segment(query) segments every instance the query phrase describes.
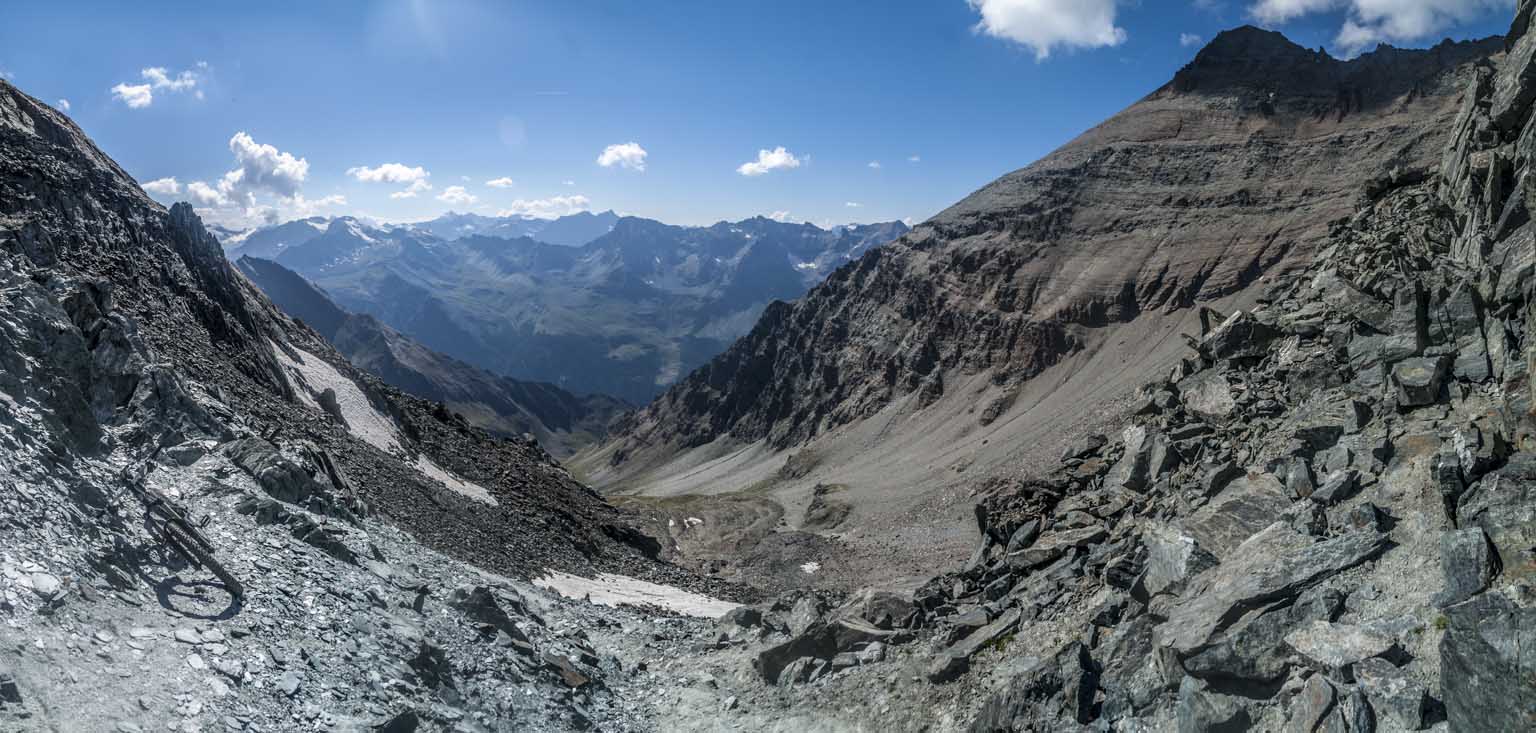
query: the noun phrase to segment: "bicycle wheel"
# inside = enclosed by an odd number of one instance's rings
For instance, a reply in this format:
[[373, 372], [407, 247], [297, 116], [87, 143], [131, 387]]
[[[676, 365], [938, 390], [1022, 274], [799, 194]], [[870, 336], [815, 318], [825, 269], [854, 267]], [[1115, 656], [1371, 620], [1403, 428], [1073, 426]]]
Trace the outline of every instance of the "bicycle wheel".
[[243, 597], [243, 586], [234, 576], [215, 559], [213, 555], [191, 537], [184, 528], [169, 522], [163, 527], [169, 537], [184, 553], [188, 553], [196, 558], [197, 563], [214, 574], [235, 598]]

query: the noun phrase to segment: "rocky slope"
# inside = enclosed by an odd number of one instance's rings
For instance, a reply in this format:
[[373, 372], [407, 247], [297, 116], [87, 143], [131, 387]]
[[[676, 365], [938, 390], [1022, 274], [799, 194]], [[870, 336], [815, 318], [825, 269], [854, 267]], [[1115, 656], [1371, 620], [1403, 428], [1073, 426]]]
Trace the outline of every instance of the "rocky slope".
[[[0, 729], [55, 730], [203, 729], [219, 725], [273, 730], [304, 726], [446, 726], [465, 719], [493, 728], [566, 728], [583, 707], [606, 698], [587, 685], [602, 670], [581, 639], [547, 629], [543, 616], [517, 598], [516, 583], [556, 569], [589, 575], [602, 571], [695, 584], [687, 574], [649, 559], [658, 547], [530, 441], [495, 438], [434, 403], [402, 393], [353, 367], [313, 331], [291, 322], [231, 265], [187, 205], [160, 208], [67, 118], [0, 79], [0, 487]], [[245, 584], [242, 598], [171, 551], [144, 520], [145, 505], [127, 490], [125, 470], [194, 510], [225, 566]]]
[[630, 407], [617, 399], [599, 395], [578, 396], [550, 384], [527, 382], [499, 377], [425, 347], [370, 316], [352, 314], [335, 305], [324, 292], [275, 262], [243, 255], [234, 264], [279, 307], [330, 342], [353, 365], [410, 394], [441, 402], [473, 425], [504, 436], [532, 435], [538, 444], [560, 459], [603, 438], [608, 422]]
[[325, 289], [344, 309], [372, 315], [428, 347], [491, 372], [525, 380], [551, 382], [571, 391], [609, 394], [636, 403], [647, 401], [681, 374], [712, 357], [747, 330], [770, 300], [799, 296], [837, 266], [906, 231], [900, 222], [827, 229], [760, 218], [705, 227], [679, 227], [627, 216], [614, 222], [612, 231], [581, 247], [549, 245], [528, 238], [512, 239], [476, 235], [445, 239], [421, 228], [376, 228], [352, 219], [333, 219], [320, 234], [283, 250], [275, 259]]
[[1104, 338], [1093, 330], [1238, 292], [1266, 273], [1293, 266], [1317, 250], [1327, 237], [1327, 222], [1349, 212], [1363, 182], [1393, 170], [1418, 168], [1438, 158], [1464, 76], [1453, 71], [1498, 49], [1498, 42], [1446, 43], [1424, 52], [1384, 48], [1345, 62], [1297, 46], [1276, 33], [1243, 27], [1220, 35], [1168, 84], [1043, 159], [984, 187], [895, 242], [842, 267], [798, 303], [770, 305], [751, 333], [637, 413], [593, 462], [592, 476], [603, 482], [621, 482], [669, 460], [680, 451], [722, 440], [786, 449], [839, 426], [870, 417], [900, 397], [914, 394], [920, 404], [933, 403], [964, 377], [983, 373], [1003, 394], [979, 412], [986, 422], [1006, 412], [1023, 384], [1057, 361]]
[[750, 725], [812, 730], [1129, 731], [1509, 731], [1530, 729], [1536, 710], [1528, 650], [1536, 643], [1535, 500], [1532, 280], [1536, 273], [1531, 170], [1536, 161], [1536, 35], [1528, 25], [1536, 2], [1522, 1], [1510, 32], [1508, 52], [1469, 71], [1434, 163], [1361, 183], [1347, 212], [1324, 222], [1313, 252], [1268, 278], [1247, 309], [1203, 313], [1173, 368], [1148, 372], [1128, 417], [1111, 436], [1076, 433], [1051, 465], [985, 488], [974, 512], [980, 541], [963, 567], [930, 580], [911, 597], [871, 590], [839, 599], [801, 591], [724, 617], [715, 647], [687, 663], [710, 674], [708, 690], [655, 690], [680, 730], [707, 730], [720, 697]]

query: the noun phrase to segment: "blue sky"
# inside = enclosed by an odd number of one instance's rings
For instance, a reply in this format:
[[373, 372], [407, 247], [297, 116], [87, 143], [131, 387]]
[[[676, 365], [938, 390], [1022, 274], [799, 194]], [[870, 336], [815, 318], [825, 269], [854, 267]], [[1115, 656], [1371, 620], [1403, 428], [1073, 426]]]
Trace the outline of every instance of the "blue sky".
[[1026, 165], [1167, 81], [1214, 33], [1246, 22], [1275, 27], [1301, 44], [1348, 56], [1383, 39], [1405, 47], [1499, 33], [1509, 25], [1511, 0], [934, 0], [895, 2], [669, 0], [665, 2], [392, 0], [370, 3], [14, 3], [0, 23], [0, 73], [49, 104], [68, 99], [70, 115], [109, 153], [164, 200], [194, 200], [208, 219], [239, 225], [312, 213], [366, 215], [390, 221], [418, 220], [447, 211], [559, 213], [608, 209], [687, 225], [773, 214], [820, 223], [926, 218], [1001, 174]]

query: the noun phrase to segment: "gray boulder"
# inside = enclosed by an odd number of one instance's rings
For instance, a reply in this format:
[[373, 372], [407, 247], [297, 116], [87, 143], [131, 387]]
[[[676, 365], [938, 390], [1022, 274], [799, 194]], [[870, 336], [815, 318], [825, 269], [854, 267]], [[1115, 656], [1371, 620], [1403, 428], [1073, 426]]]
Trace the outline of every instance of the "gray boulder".
[[1513, 579], [1536, 577], [1536, 454], [1518, 454], [1511, 457], [1505, 467], [1482, 478], [1459, 499], [1457, 511], [1458, 527], [1479, 527], [1485, 532], [1495, 551], [1503, 573]]
[[1179, 688], [1175, 712], [1178, 733], [1238, 733], [1249, 730], [1252, 724], [1251, 717], [1242, 698], [1211, 691], [1205, 684], [1192, 677], [1185, 677]]
[[1397, 387], [1397, 393], [1399, 404], [1410, 407], [1434, 404], [1439, 398], [1445, 373], [1446, 359], [1439, 356], [1427, 356], [1406, 359], [1394, 365], [1392, 371], [1393, 382]]
[[1317, 620], [1286, 635], [1285, 640], [1288, 645], [1320, 670], [1326, 672], [1343, 672], [1359, 661], [1393, 653], [1397, 644], [1395, 639], [1376, 630], [1356, 625], [1332, 623], [1328, 621]]
[[1189, 579], [1218, 564], [1217, 558], [1208, 551], [1204, 550], [1193, 537], [1167, 525], [1153, 523], [1143, 527], [1142, 540], [1147, 552], [1144, 573], [1140, 580], [1141, 587], [1147, 596], [1153, 596], [1167, 592], [1177, 594]]
[[1536, 719], [1536, 686], [1530, 682], [1536, 678], [1536, 656], [1529, 651], [1536, 648], [1536, 604], [1528, 597], [1512, 598], [1504, 593], [1489, 591], [1445, 609], [1447, 629], [1440, 643], [1441, 682], [1440, 699], [1444, 702], [1450, 729], [1454, 731], [1526, 731]]
[[1373, 709], [1389, 717], [1405, 730], [1422, 730], [1426, 723], [1425, 715], [1428, 703], [1428, 696], [1424, 685], [1415, 681], [1405, 672], [1387, 660], [1379, 658], [1361, 660], [1354, 668], [1354, 677], [1371, 702]]
[[1137, 425], [1126, 427], [1122, 435], [1124, 454], [1120, 460], [1110, 471], [1105, 480], [1105, 486], [1122, 487], [1139, 492], [1147, 490], [1162, 475], [1176, 465], [1177, 457], [1165, 436], [1156, 430]]
[[1231, 385], [1225, 377], [1215, 370], [1206, 370], [1186, 378], [1178, 383], [1180, 397], [1187, 411], [1194, 416], [1211, 423], [1222, 423], [1232, 416], [1237, 406], [1233, 394]]
[[1495, 573], [1495, 559], [1485, 533], [1481, 528], [1475, 526], [1467, 529], [1443, 532], [1440, 539], [1441, 565], [1445, 588], [1435, 597], [1435, 604], [1441, 608], [1459, 603], [1484, 590], [1488, 587]]

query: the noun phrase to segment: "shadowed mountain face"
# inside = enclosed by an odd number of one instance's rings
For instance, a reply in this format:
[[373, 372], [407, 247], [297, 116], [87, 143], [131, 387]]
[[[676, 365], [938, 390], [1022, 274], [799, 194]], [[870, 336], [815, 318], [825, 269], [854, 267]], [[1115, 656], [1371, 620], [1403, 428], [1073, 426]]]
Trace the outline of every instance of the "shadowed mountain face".
[[1438, 159], [1469, 64], [1501, 49], [1498, 39], [1409, 51], [1385, 47], [1348, 62], [1302, 48], [1276, 33], [1243, 27], [1220, 35], [1168, 84], [1039, 161], [990, 183], [893, 243], [844, 266], [797, 303], [771, 305], [749, 334], [629, 419], [599, 457], [599, 482], [662, 464], [678, 451], [724, 439], [782, 449], [877, 412], [900, 396], [914, 395], [920, 407], [940, 399], [952, 381], [980, 373], [1011, 390], [1081, 347], [1105, 326], [1239, 292], [1269, 272], [1290, 266], [1316, 249], [1333, 221], [1348, 216], [1365, 183], [1394, 171], [1419, 170]]
[[[152, 200], [69, 119], [0, 79], [0, 390], [0, 441], [9, 453], [0, 466], [3, 483], [58, 487], [97, 512], [117, 486], [109, 476], [159, 449], [194, 458], [235, 440], [264, 455], [325, 456], [331, 481], [308, 507], [336, 502], [333, 511], [354, 515], [371, 505], [391, 517], [426, 545], [510, 572], [539, 572], [544, 566], [614, 567], [641, 556], [637, 549], [612, 538], [624, 536], [617, 513], [530, 442], [497, 438], [465, 424], [440, 406], [403, 393], [354, 368], [323, 340], [284, 315], [226, 260], [220, 246], [185, 203], [167, 210]], [[495, 508], [452, 489], [465, 481], [481, 487]], [[344, 318], [333, 315], [316, 321], [348, 331]]]
[[280, 252], [275, 261], [319, 285], [344, 309], [373, 316], [428, 347], [496, 374], [552, 383], [571, 391], [609, 394], [637, 403], [647, 401], [678, 377], [717, 354], [748, 329], [769, 302], [798, 297], [836, 267], [906, 232], [901, 222], [825, 228], [758, 218], [706, 227], [678, 227], [638, 218], [619, 218], [608, 233], [580, 247], [552, 245], [526, 237], [514, 239], [474, 235], [447, 240], [422, 227], [382, 230], [345, 218], [330, 221], [322, 232]]
[[564, 457], [605, 436], [607, 422], [630, 406], [616, 399], [600, 395], [577, 396], [548, 383], [525, 382], [497, 376], [430, 349], [370, 316], [351, 314], [335, 305], [324, 292], [276, 262], [245, 256], [235, 263], [274, 303], [331, 342], [352, 364], [411, 394], [442, 402], [476, 426], [504, 435], [519, 436], [528, 432], [556, 457]]

